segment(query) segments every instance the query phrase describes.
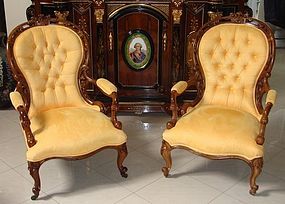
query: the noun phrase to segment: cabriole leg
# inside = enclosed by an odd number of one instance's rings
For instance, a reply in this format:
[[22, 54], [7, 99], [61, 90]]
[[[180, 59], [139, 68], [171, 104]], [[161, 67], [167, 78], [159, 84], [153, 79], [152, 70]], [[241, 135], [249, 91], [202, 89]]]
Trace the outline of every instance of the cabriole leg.
[[127, 167], [124, 167], [123, 164], [122, 164], [126, 157], [127, 157], [128, 153], [126, 143], [123, 144], [118, 147], [118, 151], [117, 164], [119, 170], [122, 177], [127, 178], [128, 176], [128, 174], [126, 172], [128, 171]]
[[28, 160], [28, 169], [30, 173], [30, 174], [34, 180], [34, 188], [33, 186], [32, 191], [34, 195], [32, 196], [31, 197], [32, 200], [36, 200], [38, 198], [41, 187], [39, 172], [39, 167], [40, 169], [41, 163], [39, 162], [29, 162]]
[[164, 167], [162, 167], [162, 171], [165, 177], [167, 177], [169, 174], [170, 168], [171, 170], [172, 163], [171, 152], [172, 148], [171, 147], [167, 142], [163, 140], [162, 143], [161, 150], [161, 154], [164, 159], [166, 163], [166, 166]]
[[258, 158], [253, 160], [252, 160], [250, 164], [251, 169], [250, 184], [250, 188], [249, 192], [251, 195], [255, 195], [257, 190], [258, 190], [258, 186], [259, 187], [256, 183], [256, 179], [260, 174], [262, 170], [263, 164], [263, 158]]

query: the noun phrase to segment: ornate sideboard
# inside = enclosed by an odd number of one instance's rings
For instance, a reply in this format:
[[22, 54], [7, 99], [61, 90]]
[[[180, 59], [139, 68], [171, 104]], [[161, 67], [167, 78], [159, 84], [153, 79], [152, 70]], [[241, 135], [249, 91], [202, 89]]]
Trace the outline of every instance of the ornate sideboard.
[[[120, 110], [136, 113], [166, 111], [170, 100], [170, 89], [175, 82], [189, 78], [188, 69], [186, 61], [187, 51], [187, 36], [192, 32], [197, 30], [206, 22], [218, 15], [227, 15], [232, 12], [241, 11], [245, 12], [245, 0], [129, 0], [44, 0], [40, 2], [41, 13], [52, 16], [55, 10], [60, 12], [69, 11], [67, 19], [73, 22], [86, 31], [89, 37], [91, 51], [90, 72], [94, 78], [104, 77], [113, 82], [119, 89]], [[35, 11], [34, 0], [31, 5], [27, 10], [28, 19], [39, 10]], [[90, 91], [94, 97], [104, 97], [93, 91], [91, 86]]]

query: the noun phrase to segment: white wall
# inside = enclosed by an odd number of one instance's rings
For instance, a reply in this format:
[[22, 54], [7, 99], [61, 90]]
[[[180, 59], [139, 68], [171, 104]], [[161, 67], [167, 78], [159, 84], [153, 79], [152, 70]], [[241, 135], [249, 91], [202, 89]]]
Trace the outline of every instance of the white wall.
[[26, 20], [26, 8], [30, 6], [32, 2], [30, 1], [32, 0], [4, 0], [5, 14], [6, 16], [7, 32], [10, 33], [12, 29], [21, 23], [25, 22]]

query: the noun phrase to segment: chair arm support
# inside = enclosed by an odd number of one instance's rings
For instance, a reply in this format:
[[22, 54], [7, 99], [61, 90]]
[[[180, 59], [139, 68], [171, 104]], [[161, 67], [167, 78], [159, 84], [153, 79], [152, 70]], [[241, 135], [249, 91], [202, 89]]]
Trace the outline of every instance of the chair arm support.
[[102, 78], [97, 79], [97, 80], [90, 78], [87, 74], [88, 67], [85, 64], [83, 68], [84, 72], [83, 73], [88, 82], [93, 84], [97, 86], [102, 92], [105, 95], [112, 99], [111, 110], [111, 120], [114, 126], [119, 129], [122, 129], [122, 125], [120, 121], [117, 120], [118, 101], [117, 94], [117, 89], [115, 85], [106, 79]]
[[180, 95], [188, 88], [192, 85], [195, 85], [195, 78], [191, 78], [193, 79], [189, 79], [186, 83], [186, 81], [180, 81], [175, 84], [171, 89], [171, 100], [170, 109], [172, 112], [172, 116], [171, 121], [167, 122], [167, 126], [166, 124], [167, 129], [170, 129], [175, 126], [178, 118], [178, 111], [179, 109], [177, 103], [177, 97]]
[[100, 78], [96, 80], [96, 84], [99, 89], [103, 92], [103, 94], [111, 98], [112, 99], [111, 110], [111, 120], [114, 126], [119, 129], [122, 129], [122, 126], [121, 122], [117, 120], [118, 101], [117, 93], [117, 89], [115, 85], [106, 79], [102, 78]]
[[111, 113], [111, 120], [114, 126], [118, 129], [122, 129], [122, 124], [121, 122], [117, 120], [118, 102], [117, 94], [118, 93], [114, 92], [108, 97], [112, 98]]
[[265, 134], [265, 129], [268, 122], [268, 116], [271, 109], [273, 105], [271, 102], [267, 102], [261, 118], [260, 120], [260, 124], [259, 133], [256, 139], [256, 143], [260, 145], [263, 145], [265, 140], [264, 136]]
[[262, 145], [264, 144], [265, 139], [264, 137], [265, 133], [265, 129], [268, 122], [268, 116], [270, 112], [270, 111], [274, 104], [276, 100], [277, 94], [277, 92], [276, 91], [271, 89], [271, 90], [268, 91], [266, 98], [266, 103], [265, 108], [262, 114], [262, 116], [260, 120], [260, 127], [258, 137], [256, 139], [257, 144]]
[[29, 118], [25, 106], [24, 108], [24, 103], [21, 94], [17, 91], [15, 91], [10, 93], [10, 99], [14, 107], [19, 113], [20, 122], [23, 130], [24, 130], [28, 147], [31, 147], [35, 145], [36, 143], [36, 141], [32, 132], [30, 126], [31, 123]]
[[177, 96], [181, 95], [175, 90], [172, 90], [171, 93], [171, 100], [170, 109], [172, 112], [172, 116], [171, 121], [168, 121], [166, 127], [168, 129], [169, 129], [173, 128], [176, 124], [178, 117], [178, 113]]
[[25, 110], [24, 106], [21, 105], [17, 107], [18, 113], [19, 111], [20, 116], [19, 116], [22, 128], [24, 130], [26, 137], [27, 144], [30, 148], [34, 146], [35, 145], [37, 141], [35, 139], [30, 127], [31, 123], [29, 117], [28, 117], [26, 109]]

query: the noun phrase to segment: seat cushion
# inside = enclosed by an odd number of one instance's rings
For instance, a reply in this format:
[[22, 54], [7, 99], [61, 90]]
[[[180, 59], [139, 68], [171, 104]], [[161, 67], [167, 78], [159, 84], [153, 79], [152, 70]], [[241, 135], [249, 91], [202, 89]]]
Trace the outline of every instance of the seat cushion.
[[209, 155], [218, 156], [239, 156], [250, 160], [263, 156], [263, 146], [256, 144], [255, 139], [257, 137], [259, 130], [259, 122], [256, 117], [255, 117], [249, 113], [238, 110], [231, 109], [224, 106], [212, 105], [201, 105], [179, 119], [175, 127], [169, 130], [165, 130], [163, 134], [163, 139], [168, 142], [172, 146], [176, 146], [178, 145], [187, 147], [197, 152]]
[[100, 112], [91, 108], [85, 107], [68, 107], [64, 108], [52, 109], [41, 113], [31, 119], [31, 128], [37, 141], [36, 145], [28, 149], [27, 154], [27, 160], [34, 162], [53, 157], [64, 157], [84, 155], [106, 146], [120, 145], [126, 142], [126, 136], [123, 131], [115, 128], [110, 120], [107, 116]]

